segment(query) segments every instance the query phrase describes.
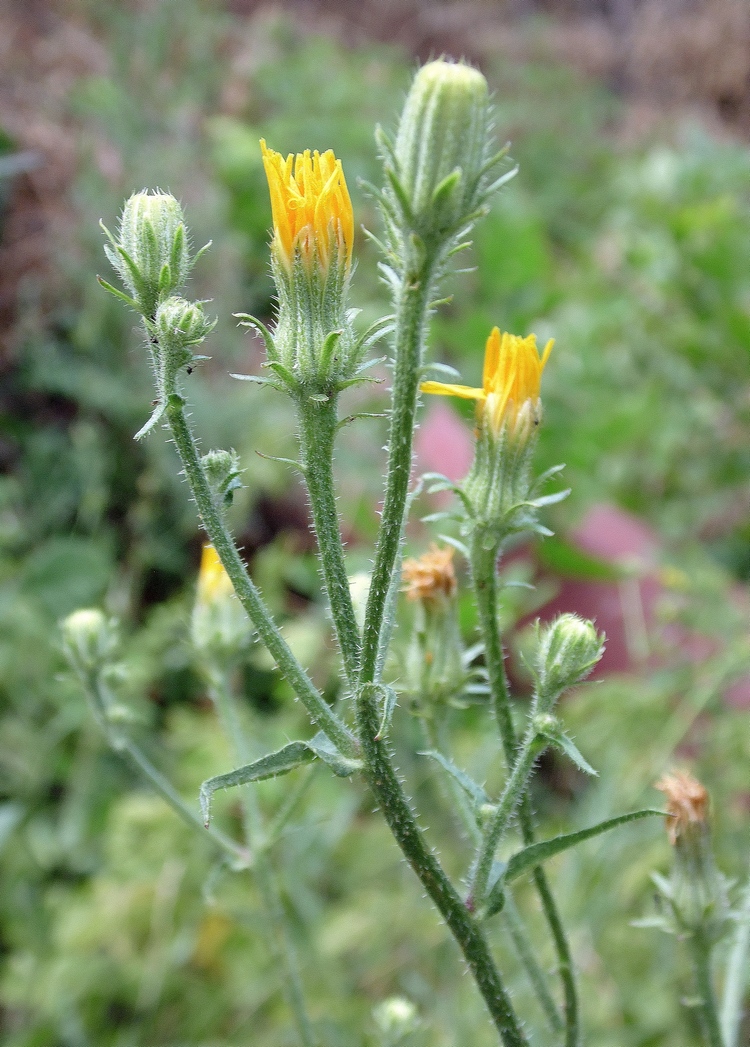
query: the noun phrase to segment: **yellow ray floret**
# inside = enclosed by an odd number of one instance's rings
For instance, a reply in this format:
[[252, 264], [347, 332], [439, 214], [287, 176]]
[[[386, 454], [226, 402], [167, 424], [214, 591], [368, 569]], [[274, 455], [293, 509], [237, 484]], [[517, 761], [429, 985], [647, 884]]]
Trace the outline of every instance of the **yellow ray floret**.
[[266, 146], [265, 140], [260, 139], [263, 161], [270, 192], [275, 244], [286, 266], [291, 270], [296, 248], [307, 265], [317, 262], [327, 271], [334, 250], [349, 270], [351, 265], [354, 231], [353, 211], [341, 163], [330, 149], [323, 153], [306, 151], [300, 154], [289, 154], [286, 158]]
[[198, 604], [209, 605], [218, 602], [233, 594], [234, 590], [232, 583], [214, 547], [207, 543], [203, 548], [198, 578], [196, 600]]
[[482, 388], [478, 388], [430, 381], [422, 383], [420, 387], [422, 392], [431, 394], [455, 396], [466, 399], [474, 399], [491, 425], [494, 432], [498, 433], [506, 420], [513, 425], [520, 410], [527, 401], [536, 409], [540, 395], [541, 377], [555, 340], [548, 341], [540, 358], [536, 342], [536, 336], [532, 334], [524, 338], [507, 333], [501, 334], [496, 326], [492, 331], [486, 343]]

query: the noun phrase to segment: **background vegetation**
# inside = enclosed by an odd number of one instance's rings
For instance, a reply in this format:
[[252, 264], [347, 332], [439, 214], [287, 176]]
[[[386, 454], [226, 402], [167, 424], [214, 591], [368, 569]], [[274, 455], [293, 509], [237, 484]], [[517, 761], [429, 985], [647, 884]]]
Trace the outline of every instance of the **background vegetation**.
[[[377, 179], [372, 126], [394, 120], [417, 53], [446, 46], [451, 5], [432, 5], [432, 37], [405, 16], [395, 43], [372, 40], [388, 5], [365, 4], [362, 17], [331, 23], [325, 5], [255, 13], [195, 0], [41, 6], [3, 15], [6, 78], [0, 84], [0, 313], [3, 317], [0, 464], [0, 1024], [7, 1047], [161, 1047], [292, 1043], [276, 970], [260, 942], [257, 905], [249, 879], [222, 874], [211, 855], [103, 745], [61, 657], [57, 622], [75, 607], [101, 603], [124, 623], [122, 699], [137, 717], [153, 758], [192, 800], [203, 778], [227, 769], [230, 759], [192, 662], [187, 633], [201, 538], [171, 448], [158, 433], [135, 445], [152, 397], [146, 361], [129, 318], [94, 283], [105, 266], [97, 221], [113, 225], [124, 195], [145, 185], [167, 187], [184, 201], [196, 242], [215, 241], [194, 282], [220, 319], [206, 365], [189, 380], [195, 419], [205, 447], [236, 446], [246, 473], [232, 514], [254, 572], [297, 649], [331, 689], [336, 681], [302, 493], [283, 467], [255, 454], [288, 455], [293, 443], [292, 415], [281, 397], [229, 380], [229, 371], [258, 371], [260, 349], [231, 320], [232, 311], [270, 312], [266, 243], [270, 214], [257, 143], [261, 134], [278, 151], [330, 146], [342, 157], [360, 221], [376, 223], [356, 179]], [[536, 802], [550, 834], [656, 801], [651, 783], [673, 761], [690, 763], [712, 791], [719, 862], [729, 877], [743, 877], [748, 847], [750, 481], [750, 158], [732, 85], [682, 88], [672, 50], [660, 93], [638, 94], [648, 80], [644, 20], [660, 25], [652, 3], [620, 38], [606, 22], [499, 21], [477, 54], [496, 94], [498, 133], [510, 139], [521, 170], [477, 232], [473, 271], [459, 276], [434, 326], [434, 354], [475, 384], [490, 326], [558, 339], [545, 379], [540, 468], [564, 461], [572, 497], [554, 511], [555, 540], [520, 551], [510, 570], [538, 586], [508, 606], [509, 625], [554, 604], [596, 613], [613, 638], [608, 671], [569, 702], [564, 715], [601, 778], [584, 782], [555, 760], [544, 764]], [[393, 992], [409, 995], [425, 1019], [414, 1045], [492, 1044], [492, 1034], [449, 942], [363, 793], [320, 774], [281, 847], [284, 897], [295, 927], [312, 1011], [328, 1046], [376, 1043], [371, 1007]], [[700, 1042], [690, 1011], [678, 1004], [690, 987], [673, 940], [629, 924], [651, 910], [649, 871], [668, 866], [667, 838], [654, 820], [567, 855], [551, 866], [579, 959], [589, 1042], [597, 1047], [682, 1047]], [[344, 430], [338, 462], [352, 571], [366, 568], [381, 487], [383, 422], [366, 419]], [[240, 683], [259, 748], [296, 735], [302, 718], [259, 650], [244, 665]], [[416, 723], [400, 710], [401, 763], [437, 845], [455, 853], [458, 844], [417, 756]], [[422, 454], [453, 467], [470, 430], [470, 418], [427, 412], [421, 437]], [[496, 751], [480, 710], [456, 713], [457, 754], [497, 781]], [[372, 252], [362, 237], [353, 293], [366, 321], [385, 307]], [[565, 32], [600, 40], [598, 70], [566, 64]], [[512, 953], [503, 960], [522, 1010], [534, 1008]], [[274, 804], [285, 780], [260, 786], [263, 803]], [[230, 796], [216, 810], [229, 828], [237, 815]], [[424, 549], [430, 535], [416, 524], [409, 549]], [[377, 412], [384, 402], [379, 388], [358, 401]], [[489, 6], [478, 4], [471, 16], [482, 33]]]

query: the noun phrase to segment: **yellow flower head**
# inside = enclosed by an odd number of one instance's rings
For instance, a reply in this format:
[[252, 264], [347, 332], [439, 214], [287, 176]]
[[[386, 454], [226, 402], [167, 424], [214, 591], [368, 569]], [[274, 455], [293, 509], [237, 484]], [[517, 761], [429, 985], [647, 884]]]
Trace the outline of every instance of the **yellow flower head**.
[[308, 269], [317, 264], [327, 271], [334, 253], [345, 261], [347, 273], [351, 265], [354, 231], [353, 211], [341, 163], [330, 149], [323, 153], [306, 151], [300, 154], [289, 154], [285, 159], [278, 153], [267, 148], [265, 140], [261, 139], [263, 162], [270, 192], [275, 246], [288, 270], [291, 271], [297, 249]]
[[541, 377], [555, 340], [548, 341], [540, 358], [534, 334], [524, 338], [500, 331], [494, 327], [486, 343], [482, 389], [430, 381], [422, 383], [420, 389], [426, 393], [478, 400], [478, 409], [489, 424], [493, 433], [498, 436], [506, 421], [513, 427], [522, 408], [529, 401], [535, 414], [540, 396]]
[[213, 605], [222, 601], [234, 593], [233, 585], [216, 551], [212, 545], [206, 544], [203, 548], [197, 586], [196, 603], [204, 606]]

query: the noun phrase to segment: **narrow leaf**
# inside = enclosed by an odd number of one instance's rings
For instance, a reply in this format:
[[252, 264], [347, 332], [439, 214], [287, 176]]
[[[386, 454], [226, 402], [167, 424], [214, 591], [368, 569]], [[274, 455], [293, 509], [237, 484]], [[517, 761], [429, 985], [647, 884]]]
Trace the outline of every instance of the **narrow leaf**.
[[397, 704], [397, 693], [393, 688], [386, 685], [380, 685], [379, 690], [382, 696], [382, 715], [380, 725], [375, 740], [380, 741], [389, 729], [391, 720]]
[[308, 742], [296, 741], [288, 744], [279, 750], [256, 761], [227, 773], [210, 778], [201, 785], [199, 798], [204, 824], [208, 827], [210, 819], [210, 803], [213, 793], [218, 790], [230, 788], [286, 774], [301, 764], [311, 762], [317, 755]]
[[314, 755], [327, 764], [337, 777], [350, 777], [364, 766], [360, 760], [345, 757], [322, 731], [316, 734], [309, 742], [304, 743]]
[[452, 761], [437, 750], [430, 750], [419, 753], [419, 755], [427, 756], [437, 761], [454, 779], [461, 787], [472, 802], [475, 810], [486, 804], [490, 804], [490, 800], [484, 789], [467, 774], [455, 765]]
[[560, 836], [533, 844], [516, 853], [508, 860], [505, 882], [509, 883], [527, 871], [554, 856], [586, 840], [594, 837], [625, 823], [651, 816], [664, 816], [664, 812], [651, 809], [643, 809], [609, 819], [577, 832]]

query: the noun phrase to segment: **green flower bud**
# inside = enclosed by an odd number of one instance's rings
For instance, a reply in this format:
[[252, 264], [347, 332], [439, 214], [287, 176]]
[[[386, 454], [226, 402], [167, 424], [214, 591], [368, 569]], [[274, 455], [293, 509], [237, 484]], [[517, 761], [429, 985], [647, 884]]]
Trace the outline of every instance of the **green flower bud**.
[[72, 667], [77, 671], [83, 673], [96, 672], [108, 663], [117, 645], [117, 632], [113, 621], [109, 619], [98, 609], [80, 609], [69, 615], [61, 624], [65, 654]]
[[191, 268], [190, 247], [182, 210], [177, 200], [168, 193], [144, 191], [131, 196], [125, 204], [120, 221], [119, 234], [116, 239], [103, 227], [110, 240], [110, 245], [105, 245], [105, 252], [144, 316], [153, 318], [158, 304], [185, 284]]
[[391, 1047], [401, 1043], [408, 1036], [419, 1028], [420, 1021], [416, 1007], [413, 1003], [404, 997], [395, 996], [387, 999], [381, 1003], [374, 1009], [373, 1016], [378, 1030], [383, 1038], [383, 1042]]
[[397, 177], [411, 213], [415, 230], [423, 236], [452, 229], [466, 218], [477, 206], [482, 172], [487, 156], [488, 132], [488, 86], [483, 74], [468, 65], [439, 59], [423, 66], [415, 76], [403, 110], [394, 146]]
[[158, 308], [155, 319], [156, 334], [162, 349], [166, 352], [172, 349], [176, 356], [184, 355], [184, 359], [178, 366], [189, 361], [193, 354], [189, 351], [191, 347], [199, 345], [213, 329], [217, 321], [207, 319], [201, 302], [190, 302], [176, 295], [165, 300]]
[[597, 632], [592, 622], [582, 619], [574, 614], [564, 614], [538, 631], [535, 665], [539, 698], [542, 704], [549, 707], [563, 691], [580, 681], [588, 675], [603, 655], [604, 647], [604, 635]]
[[234, 450], [228, 450], [211, 450], [201, 458], [207, 479], [217, 500], [224, 505], [230, 505], [233, 499], [234, 491], [242, 487], [239, 457]]

